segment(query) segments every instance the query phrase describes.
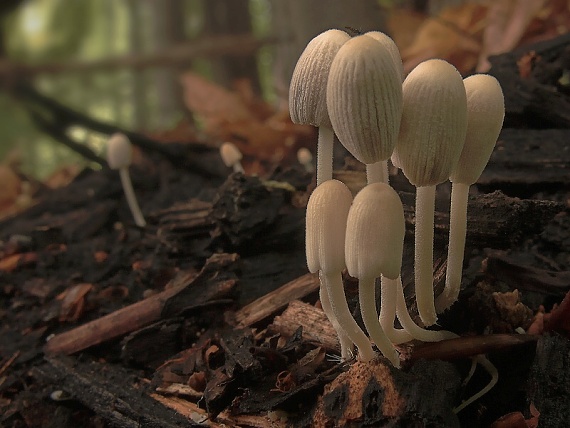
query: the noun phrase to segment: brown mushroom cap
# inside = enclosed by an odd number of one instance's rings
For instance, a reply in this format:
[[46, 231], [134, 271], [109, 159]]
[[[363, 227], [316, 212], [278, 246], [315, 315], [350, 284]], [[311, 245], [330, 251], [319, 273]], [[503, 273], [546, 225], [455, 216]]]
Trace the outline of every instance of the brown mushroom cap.
[[340, 48], [350, 37], [346, 32], [339, 30], [333, 29], [321, 33], [310, 41], [299, 58], [292, 76], [289, 92], [289, 108], [292, 121], [298, 124], [309, 124], [315, 126], [325, 126], [330, 127], [330, 120], [327, 112], [326, 97], [327, 82], [332, 61]]
[[398, 142], [392, 156], [393, 163], [400, 167], [410, 182], [418, 187], [431, 186], [446, 181], [457, 163], [465, 140], [467, 125], [467, 104], [465, 90], [461, 76], [454, 66], [443, 60], [433, 59], [422, 62], [410, 72], [403, 84], [403, 110]]
[[362, 163], [371, 164], [389, 158], [396, 144], [402, 110], [402, 91], [401, 78], [394, 64], [392, 56], [383, 44], [365, 34], [348, 40], [338, 51], [331, 65], [327, 88], [327, 106], [333, 128], [340, 141], [352, 155]]
[[450, 176], [450, 181], [471, 185], [477, 181], [489, 159], [501, 130], [505, 113], [503, 92], [497, 79], [492, 76], [484, 74], [477, 74], [464, 79], [464, 83], [467, 99], [468, 121], [466, 139], [456, 167]]

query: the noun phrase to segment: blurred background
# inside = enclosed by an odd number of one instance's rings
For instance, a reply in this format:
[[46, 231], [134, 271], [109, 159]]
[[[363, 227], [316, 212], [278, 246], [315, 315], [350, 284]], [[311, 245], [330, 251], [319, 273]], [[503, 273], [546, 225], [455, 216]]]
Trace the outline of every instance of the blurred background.
[[[289, 78], [299, 55], [309, 40], [326, 28], [346, 29], [354, 34], [370, 30], [381, 30], [392, 36], [401, 50], [406, 70], [431, 57], [443, 58], [453, 63], [464, 75], [488, 69], [487, 56], [508, 51], [517, 46], [567, 33], [570, 23], [570, 1], [563, 0], [192, 0], [1, 0], [0, 12], [0, 194], [9, 187], [6, 169], [49, 183], [53, 176], [71, 176], [92, 160], [77, 151], [83, 146], [98, 156], [102, 154], [107, 135], [88, 125], [90, 120], [140, 132], [162, 141], [219, 141], [225, 137], [218, 131], [232, 114], [241, 118], [255, 116], [262, 123], [286, 123]], [[76, 126], [60, 118], [80, 114]], [[265, 138], [276, 138], [262, 132]]]

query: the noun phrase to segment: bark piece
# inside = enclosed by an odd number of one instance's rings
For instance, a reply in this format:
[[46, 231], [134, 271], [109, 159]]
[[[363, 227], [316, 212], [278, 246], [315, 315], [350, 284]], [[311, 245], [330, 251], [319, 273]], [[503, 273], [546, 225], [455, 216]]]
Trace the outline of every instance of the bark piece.
[[367, 363], [355, 362], [348, 371], [339, 375], [335, 380], [325, 387], [325, 391], [319, 400], [313, 421], [313, 427], [344, 426], [358, 427], [371, 426], [434, 426], [459, 427], [459, 422], [452, 410], [453, 404], [461, 383], [460, 376], [451, 364], [440, 361], [419, 361], [408, 373], [394, 368], [389, 364], [382, 360]]

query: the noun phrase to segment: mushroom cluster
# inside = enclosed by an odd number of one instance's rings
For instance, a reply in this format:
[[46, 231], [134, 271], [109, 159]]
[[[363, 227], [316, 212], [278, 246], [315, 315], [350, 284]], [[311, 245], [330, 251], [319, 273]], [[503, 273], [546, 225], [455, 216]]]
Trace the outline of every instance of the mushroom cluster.
[[[320, 274], [322, 307], [338, 334], [343, 360], [351, 357], [353, 344], [357, 346], [359, 359], [367, 361], [374, 357], [370, 340], [394, 366], [399, 366], [399, 358], [395, 345], [411, 340], [434, 341], [457, 337], [453, 332], [427, 330], [413, 322], [406, 306], [400, 274], [405, 230], [403, 210], [399, 195], [390, 187], [387, 164], [389, 158], [416, 188], [414, 283], [419, 315], [424, 327], [436, 324], [437, 314], [455, 303], [459, 293], [465, 241], [468, 186], [475, 183], [487, 163], [501, 128], [504, 116], [504, 102], [501, 88], [496, 79], [488, 75], [475, 75], [464, 79], [453, 66], [444, 60], [433, 59], [422, 62], [404, 78], [401, 57], [395, 44], [387, 35], [376, 31], [351, 37], [341, 30], [328, 30], [312, 39], [302, 54], [292, 76], [289, 103], [292, 122], [319, 126], [319, 137], [317, 151], [317, 186], [309, 199], [306, 222], [306, 247], [309, 270]], [[452, 183], [448, 267], [445, 290], [436, 301], [433, 288], [434, 203], [437, 185], [450, 179]], [[335, 134], [342, 145], [359, 161], [366, 165], [368, 184], [353, 197], [346, 186], [332, 177], [333, 138]], [[367, 337], [349, 312], [340, 273], [346, 268], [349, 274], [359, 279], [359, 301]], [[376, 308], [375, 283], [379, 280], [381, 295], [380, 316]], [[395, 328], [396, 317], [402, 327]]]

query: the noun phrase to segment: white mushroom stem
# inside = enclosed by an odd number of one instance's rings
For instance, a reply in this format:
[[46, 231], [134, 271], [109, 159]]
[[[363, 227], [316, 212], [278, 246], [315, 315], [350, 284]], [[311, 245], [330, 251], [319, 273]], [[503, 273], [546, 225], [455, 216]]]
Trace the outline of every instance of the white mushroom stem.
[[130, 210], [132, 214], [136, 225], [140, 227], [144, 227], [147, 225], [137, 201], [133, 188], [128, 169], [128, 167], [123, 167], [119, 169], [119, 173], [122, 185], [127, 202]]
[[487, 385], [481, 390], [472, 396], [468, 399], [464, 401], [458, 406], [454, 410], [453, 408], [454, 413], [457, 413], [481, 397], [488, 392], [495, 386], [498, 381], [498, 372], [495, 366], [483, 355], [479, 355], [474, 357], [479, 364], [491, 375], [491, 379]]
[[434, 228], [435, 202], [435, 186], [425, 186], [416, 188], [415, 237], [415, 288], [417, 304], [419, 315], [425, 326], [429, 326], [435, 324], [437, 320], [437, 316], [434, 303], [433, 284], [433, 250]]
[[383, 330], [381, 325], [378, 320], [379, 319], [376, 306], [375, 289], [375, 278], [371, 277], [363, 277], [359, 279], [359, 299], [362, 318], [367, 331], [371, 338], [382, 353], [396, 367], [400, 367], [400, 362], [398, 353], [394, 348], [391, 341]]
[[398, 300], [397, 291], [398, 293], [397, 284], [399, 278], [395, 280], [382, 276], [381, 281], [381, 307], [379, 320], [383, 330], [393, 344], [399, 344], [407, 342], [413, 339], [412, 335], [404, 328], [398, 329], [394, 328], [394, 323], [396, 316], [396, 308]]
[[467, 211], [469, 188], [469, 184], [459, 183], [452, 183], [449, 238], [449, 242], [447, 260], [447, 268], [445, 288], [437, 300], [438, 311], [444, 310], [457, 300], [460, 289], [466, 237]]
[[317, 171], [316, 175], [317, 185], [319, 185], [325, 181], [332, 179], [333, 175], [333, 161], [334, 133], [331, 127], [325, 126], [320, 126], [318, 129], [317, 163]]
[[346, 334], [350, 339], [358, 348], [358, 354], [359, 360], [366, 362], [375, 358], [376, 354], [372, 347], [369, 339], [355, 321], [349, 309], [344, 290], [341, 274], [336, 275], [321, 275], [324, 280], [324, 285], [327, 289], [333, 311], [338, 322]]
[[387, 160], [381, 161], [366, 165], [367, 183], [369, 184], [373, 183], [378, 182], [388, 183], [389, 179]]
[[[328, 290], [326, 286], [321, 286], [319, 290], [319, 297], [323, 311], [331, 323], [338, 337], [341, 351], [341, 360], [350, 360], [353, 356], [353, 344], [348, 336], [335, 317], [333, 308], [328, 294]], [[322, 272], [319, 272], [319, 276], [321, 284], [326, 283], [322, 278]]]

